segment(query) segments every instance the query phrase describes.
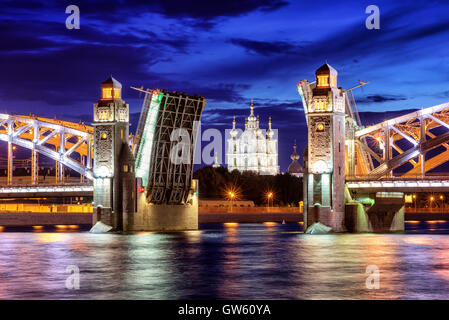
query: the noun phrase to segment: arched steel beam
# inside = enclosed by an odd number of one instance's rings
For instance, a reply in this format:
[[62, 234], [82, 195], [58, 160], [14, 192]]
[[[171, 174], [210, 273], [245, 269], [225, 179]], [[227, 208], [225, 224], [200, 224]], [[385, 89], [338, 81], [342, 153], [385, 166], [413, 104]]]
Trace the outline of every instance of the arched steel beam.
[[428, 140], [420, 143], [407, 150], [401, 154], [381, 164], [368, 174], [365, 178], [372, 180], [381, 178], [389, 172], [393, 170], [408, 161], [437, 147], [449, 141], [449, 132]]
[[[6, 129], [6, 132], [0, 132], [0, 140], [7, 142], [35, 151], [59, 162], [91, 180], [93, 180], [93, 175], [91, 165], [91, 160], [86, 167], [68, 156], [86, 142], [87, 147], [85, 155], [90, 156], [89, 150], [93, 140], [93, 135], [90, 131], [91, 127], [79, 124], [42, 118], [37, 118], [4, 114], [0, 114], [0, 125], [7, 125], [6, 128], [11, 128], [11, 130]], [[52, 150], [44, 145], [51, 139], [55, 138], [55, 135], [59, 135], [60, 142], [56, 150]], [[33, 139], [29, 140], [20, 137], [24, 134], [31, 129], [38, 131], [33, 135]], [[46, 136], [41, 135], [39, 131], [43, 128], [54, 130]], [[67, 141], [74, 136], [78, 136], [78, 141], [74, 143]], [[23, 124], [14, 131], [13, 124], [15, 123]], [[77, 129], [79, 128], [85, 128], [85, 130]], [[69, 146], [68, 150], [65, 146]], [[68, 139], [66, 135], [70, 136]]]

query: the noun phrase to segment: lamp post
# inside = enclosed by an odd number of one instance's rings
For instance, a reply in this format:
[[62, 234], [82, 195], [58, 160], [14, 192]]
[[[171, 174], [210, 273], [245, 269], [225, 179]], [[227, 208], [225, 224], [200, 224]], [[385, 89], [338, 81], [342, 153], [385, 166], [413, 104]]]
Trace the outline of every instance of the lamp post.
[[432, 205], [434, 200], [434, 196], [431, 196], [430, 199], [430, 207], [432, 210]]
[[417, 211], [417, 207], [416, 194], [413, 194], [412, 197], [414, 202], [415, 212]]
[[439, 197], [441, 201], [440, 211], [443, 211], [444, 201], [444, 196], [443, 195], [439, 195], [441, 196]]
[[233, 202], [233, 201], [235, 197], [235, 193], [231, 191], [229, 191], [228, 194], [231, 201], [231, 210], [232, 212]]
[[267, 195], [268, 208], [269, 206], [270, 208], [270, 200], [272, 199], [273, 195], [273, 193], [272, 192], [268, 192]]

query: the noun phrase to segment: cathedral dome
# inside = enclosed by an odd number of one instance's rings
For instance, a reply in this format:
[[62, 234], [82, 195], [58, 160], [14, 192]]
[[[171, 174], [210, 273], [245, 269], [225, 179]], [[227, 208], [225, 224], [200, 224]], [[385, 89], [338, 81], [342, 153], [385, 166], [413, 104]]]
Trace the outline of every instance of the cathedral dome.
[[303, 174], [304, 169], [298, 161], [293, 161], [289, 166], [287, 170], [287, 172], [293, 175], [296, 174]]
[[256, 116], [254, 114], [254, 107], [253, 100], [251, 100], [250, 113], [249, 117], [247, 119], [249, 126], [249, 128], [253, 128], [257, 127], [256, 124], [256, 123], [258, 120]]
[[231, 131], [230, 132], [231, 137], [236, 138], [238, 134], [238, 131], [235, 126], [236, 123], [235, 116], [233, 118], [233, 127]]
[[292, 159], [292, 163], [289, 166], [287, 170], [287, 172], [293, 175], [300, 176], [302, 176], [304, 171], [303, 167], [301, 165], [298, 161], [300, 157], [296, 150], [296, 141], [293, 147], [295, 149], [294, 150], [290, 157]]

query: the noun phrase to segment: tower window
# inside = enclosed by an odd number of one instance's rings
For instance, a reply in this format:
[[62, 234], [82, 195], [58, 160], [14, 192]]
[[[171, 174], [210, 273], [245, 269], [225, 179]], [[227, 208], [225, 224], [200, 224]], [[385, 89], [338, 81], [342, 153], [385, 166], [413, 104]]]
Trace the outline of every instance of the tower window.
[[315, 101], [315, 111], [326, 111], [327, 109], [327, 101], [324, 99], [320, 99]]
[[327, 75], [321, 75], [317, 76], [317, 86], [320, 87], [328, 87], [329, 85], [329, 76]]
[[99, 120], [102, 121], [108, 121], [109, 119], [109, 111], [107, 110], [100, 110], [99, 113]]
[[126, 172], [124, 173], [128, 172], [128, 165], [124, 164], [126, 165], [123, 165], [123, 172]]
[[102, 88], [102, 99], [111, 99], [113, 98], [120, 99], [121, 95], [121, 89], [119, 88]]
[[126, 110], [122, 109], [120, 109], [118, 114], [119, 116], [119, 121], [127, 121], [126, 112]]
[[123, 133], [123, 129], [121, 129], [121, 138], [123, 141], [124, 134]]
[[102, 99], [112, 99], [112, 88], [103, 88], [102, 91]]
[[104, 133], [101, 133], [101, 140], [107, 140], [108, 137], [106, 132], [102, 132]]

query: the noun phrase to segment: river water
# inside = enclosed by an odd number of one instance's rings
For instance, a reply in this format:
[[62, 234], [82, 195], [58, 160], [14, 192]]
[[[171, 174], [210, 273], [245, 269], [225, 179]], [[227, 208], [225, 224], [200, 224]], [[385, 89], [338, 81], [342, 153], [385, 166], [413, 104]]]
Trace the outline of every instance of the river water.
[[[39, 232], [0, 232], [0, 299], [229, 299], [449, 299], [449, 222], [444, 221], [406, 222], [407, 234], [358, 234], [306, 235], [302, 233], [302, 225], [294, 223], [232, 224], [202, 225], [198, 231], [171, 233], [138, 233], [130, 235], [106, 234], [92, 234], [78, 230], [74, 232], [48, 232], [44, 229]], [[379, 289], [368, 289], [366, 285], [368, 265], [379, 270]], [[80, 270], [79, 290], [67, 289], [66, 282], [73, 284], [74, 275], [69, 274], [75, 267]]]

